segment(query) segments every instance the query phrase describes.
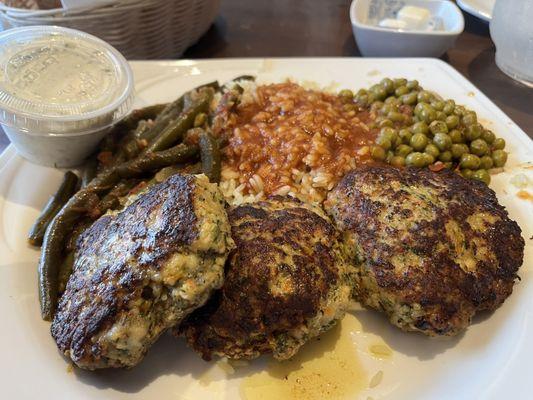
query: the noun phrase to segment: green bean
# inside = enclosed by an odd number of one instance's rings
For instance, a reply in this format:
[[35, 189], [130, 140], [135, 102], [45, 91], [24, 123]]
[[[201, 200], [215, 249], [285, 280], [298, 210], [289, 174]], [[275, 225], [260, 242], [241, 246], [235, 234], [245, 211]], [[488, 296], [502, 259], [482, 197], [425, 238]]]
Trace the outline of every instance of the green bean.
[[38, 273], [39, 295], [41, 311], [41, 315], [44, 320], [51, 320], [54, 314], [57, 304], [59, 285], [59, 270], [62, 263], [62, 258], [65, 239], [70, 232], [72, 227], [81, 215], [85, 214], [90, 203], [94, 203], [95, 199], [95, 195], [92, 191], [82, 190], [72, 197], [53, 219], [47, 229], [44, 238], [39, 264]]
[[64, 259], [59, 268], [58, 277], [58, 294], [62, 293], [65, 291], [69, 278], [72, 273], [75, 259], [75, 251], [70, 251]]
[[93, 156], [86, 162], [81, 173], [81, 187], [83, 188], [87, 186], [90, 182], [96, 176], [98, 163], [96, 158], [97, 157]]
[[143, 153], [156, 152], [161, 150], [165, 150], [181, 139], [187, 130], [193, 126], [194, 120], [197, 114], [201, 112], [207, 112], [213, 92], [209, 91], [203, 91], [197, 100], [193, 101], [191, 105], [183, 111], [177, 119], [172, 122], [156, 136]]
[[30, 230], [28, 237], [28, 240], [31, 245], [38, 246], [42, 244], [47, 227], [56, 215], [69, 199], [73, 196], [77, 189], [78, 181], [78, 177], [73, 172], [69, 171], [65, 173], [62, 183], [56, 193], [51, 197], [41, 213]]
[[209, 178], [210, 182], [219, 182], [221, 173], [221, 157], [220, 150], [216, 141], [210, 134], [204, 131], [199, 134], [199, 142], [202, 167], [202, 172]]
[[157, 104], [134, 110], [119, 123], [119, 125], [127, 130], [135, 129], [138, 124], [141, 120], [155, 119], [159, 114], [165, 110], [168, 104]]

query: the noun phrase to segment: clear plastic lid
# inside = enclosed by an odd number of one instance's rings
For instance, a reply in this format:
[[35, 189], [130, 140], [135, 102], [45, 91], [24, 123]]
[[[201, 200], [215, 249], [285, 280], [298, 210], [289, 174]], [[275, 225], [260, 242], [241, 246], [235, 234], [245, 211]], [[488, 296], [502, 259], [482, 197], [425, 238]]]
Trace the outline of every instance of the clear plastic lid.
[[62, 135], [72, 133], [78, 134], [96, 131], [112, 124], [123, 118], [130, 110], [133, 100], [133, 75], [127, 62], [119, 52], [107, 43], [89, 34], [75, 30], [52, 26], [31, 26], [12, 29], [0, 33], [0, 123], [14, 128], [23, 130], [30, 134]]

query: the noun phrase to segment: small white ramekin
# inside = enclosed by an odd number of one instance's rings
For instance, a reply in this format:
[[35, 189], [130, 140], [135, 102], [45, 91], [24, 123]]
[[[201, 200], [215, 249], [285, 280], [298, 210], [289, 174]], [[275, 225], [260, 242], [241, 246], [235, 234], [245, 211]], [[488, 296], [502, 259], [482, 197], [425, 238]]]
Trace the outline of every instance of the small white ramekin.
[[[453, 2], [446, 0], [404, 0], [400, 1], [372, 0], [353, 0], [350, 7], [350, 18], [355, 39], [362, 55], [373, 57], [439, 57], [454, 45], [457, 38], [464, 30], [464, 19], [460, 10]], [[389, 29], [377, 26], [380, 19], [394, 17], [394, 13], [404, 5], [423, 7], [442, 20], [444, 26], [444, 30], [434, 31]]]

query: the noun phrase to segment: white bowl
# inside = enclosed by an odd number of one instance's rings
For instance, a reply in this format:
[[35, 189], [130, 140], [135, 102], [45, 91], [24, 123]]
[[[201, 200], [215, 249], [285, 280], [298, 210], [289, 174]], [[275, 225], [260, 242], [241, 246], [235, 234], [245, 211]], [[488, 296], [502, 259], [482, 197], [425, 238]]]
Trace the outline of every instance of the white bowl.
[[[445, 0], [353, 0], [350, 9], [350, 16], [354, 37], [363, 56], [386, 57], [439, 57], [454, 45], [456, 38], [464, 31], [464, 19], [460, 10], [453, 2]], [[433, 16], [441, 18], [444, 30], [434, 31], [389, 29], [378, 26], [379, 21], [385, 18], [394, 18], [397, 11], [405, 5], [423, 7], [429, 10]]]

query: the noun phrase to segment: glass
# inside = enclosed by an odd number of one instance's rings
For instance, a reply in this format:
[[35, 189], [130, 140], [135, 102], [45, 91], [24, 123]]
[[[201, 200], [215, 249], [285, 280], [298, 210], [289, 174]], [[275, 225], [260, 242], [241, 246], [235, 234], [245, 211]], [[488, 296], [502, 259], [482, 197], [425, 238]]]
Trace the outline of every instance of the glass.
[[532, 88], [533, 85], [533, 0], [497, 0], [493, 12], [492, 20], [490, 26], [491, 36], [496, 46], [496, 63], [501, 70], [514, 79]]

